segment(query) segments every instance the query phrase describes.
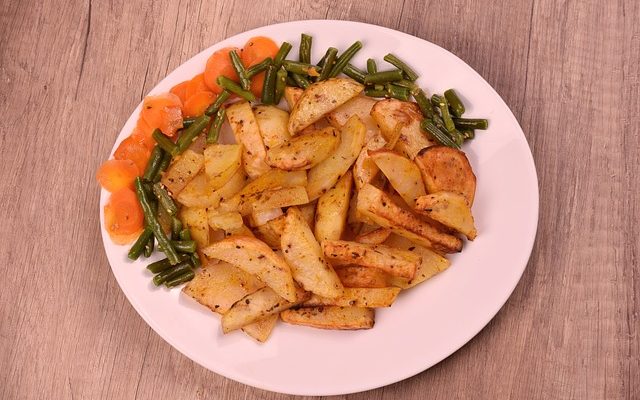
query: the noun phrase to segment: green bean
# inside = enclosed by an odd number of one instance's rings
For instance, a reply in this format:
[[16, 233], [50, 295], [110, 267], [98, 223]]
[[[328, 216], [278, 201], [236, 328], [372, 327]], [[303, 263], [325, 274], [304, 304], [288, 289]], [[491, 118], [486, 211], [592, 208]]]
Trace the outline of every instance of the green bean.
[[233, 67], [240, 80], [241, 87], [245, 90], [249, 90], [251, 82], [247, 76], [245, 68], [236, 50], [231, 50], [229, 54], [231, 61]]
[[365, 85], [378, 84], [382, 84], [390, 82], [400, 81], [403, 77], [403, 72], [400, 70], [389, 70], [366, 75], [364, 81]]
[[316, 77], [321, 75], [318, 71], [319, 67], [309, 64], [305, 64], [300, 62], [285, 60], [282, 64], [287, 71], [293, 73], [302, 75]]
[[393, 83], [396, 85], [401, 86], [409, 89], [410, 90], [412, 95], [419, 90], [421, 90], [419, 86], [414, 82], [406, 79], [402, 79]]
[[299, 60], [300, 62], [309, 64], [311, 62], [311, 58], [312, 36], [302, 33], [301, 36], [301, 41], [299, 49]]
[[276, 69], [280, 67], [293, 46], [291, 44], [287, 42], [283, 42], [274, 59], [273, 65]]
[[279, 104], [281, 100], [284, 93], [284, 90], [286, 86], [287, 71], [281, 67], [276, 74], [276, 80], [274, 100], [274, 104]]
[[450, 115], [448, 103], [445, 97], [434, 94], [432, 97], [432, 103], [436, 105], [440, 110], [440, 115], [442, 119], [445, 129], [449, 132], [454, 131], [456, 127]]
[[[145, 268], [154, 274], [156, 274], [165, 271], [172, 267], [172, 266], [167, 258], [163, 259], [150, 264]], [[180, 254], [179, 257], [181, 263], [186, 261], [190, 261], [190, 255], [186, 254]]]
[[165, 270], [161, 272], [154, 276], [153, 280], [154, 286], [159, 286], [165, 282], [173, 279], [183, 274], [188, 271], [191, 271], [191, 265], [186, 261], [184, 261], [171, 268]]
[[180, 240], [191, 240], [190, 228], [185, 228], [180, 231], [179, 236]]
[[327, 59], [327, 53], [325, 53], [318, 62], [317, 65], [322, 68], [325, 64]]
[[213, 122], [210, 127], [207, 136], [206, 140], [207, 144], [213, 144], [218, 142], [221, 127], [224, 121], [226, 114], [226, 108], [220, 108], [217, 112]]
[[178, 276], [169, 280], [165, 280], [165, 285], [167, 288], [171, 288], [192, 280], [195, 276], [195, 275], [194, 271], [190, 270], [189, 270]]
[[216, 99], [216, 101], [208, 107], [205, 111], [205, 115], [211, 116], [212, 115], [216, 113], [224, 103], [225, 102], [230, 98], [231, 94], [229, 91], [225, 90], [220, 93]]
[[189, 126], [194, 122], [196, 118], [194, 117], [183, 118], [183, 128], [187, 128]]
[[377, 73], [377, 66], [375, 60], [371, 58], [370, 57], [367, 61], [367, 73], [369, 74], [373, 74]]
[[142, 178], [146, 181], [152, 182], [157, 174], [163, 158], [164, 152], [160, 146], [156, 145], [153, 149], [151, 155], [147, 164]]
[[146, 244], [153, 235], [153, 232], [150, 227], [147, 226], [140, 235], [134, 244], [133, 244], [128, 253], [128, 259], [135, 260], [139, 258], [140, 254], [142, 254]]
[[488, 119], [478, 119], [458, 118], [454, 118], [453, 121], [456, 127], [460, 129], [473, 129], [486, 130], [488, 127]]
[[172, 240], [171, 242], [174, 247], [178, 252], [183, 253], [191, 253], [195, 252], [196, 248], [196, 244], [195, 241], [191, 240], [186, 240], [176, 241]]
[[255, 101], [256, 99], [254, 95], [248, 90], [246, 90], [230, 79], [224, 76], [219, 76], [216, 81], [218, 85], [224, 89], [241, 97], [248, 101]]
[[340, 74], [357, 52], [362, 48], [362, 43], [359, 41], [357, 41], [353, 44], [338, 57], [335, 64], [330, 72], [329, 77], [335, 77]]
[[163, 150], [169, 154], [174, 155], [177, 153], [177, 146], [165, 135], [158, 129], [155, 129], [152, 134], [153, 138], [156, 142]]
[[362, 84], [364, 84], [364, 80], [366, 75], [367, 74], [351, 64], [347, 64], [343, 70], [343, 73], [354, 80]]
[[452, 139], [458, 146], [462, 146], [462, 145], [464, 142], [464, 135], [459, 131], [455, 129], [453, 131], [449, 132], [448, 131], [449, 135]]
[[310, 84], [310, 83], [306, 78], [301, 75], [297, 74], [291, 74], [292, 77], [298, 86], [304, 89], [306, 89]]
[[170, 163], [172, 158], [171, 154], [165, 151], [157, 172], [157, 173], [152, 182], [159, 182], [162, 176], [161, 174], [167, 169]]
[[388, 62], [396, 67], [401, 70], [402, 70], [409, 80], [414, 81], [418, 79], [418, 74], [412, 69], [403, 61], [393, 54], [390, 53], [384, 56], [384, 60]]
[[152, 236], [151, 236], [145, 245], [143, 255], [147, 258], [151, 256], [154, 250], [155, 238]]
[[179, 260], [178, 255], [165, 234], [156, 216], [150, 203], [148, 194], [143, 187], [141, 178], [137, 177], [135, 180], [136, 193], [142, 208], [146, 223], [150, 227], [158, 242], [159, 248], [166, 254], [172, 265], [178, 264]]
[[366, 96], [377, 98], [380, 98], [385, 97], [388, 95], [388, 91], [385, 89], [377, 89], [373, 87], [366, 87], [364, 91]]
[[388, 95], [388, 97], [398, 99], [402, 101], [409, 101], [410, 96], [410, 92], [408, 88], [403, 87], [392, 84], [386, 84], [385, 87], [387, 91]]
[[265, 71], [268, 67], [270, 65], [274, 62], [273, 61], [269, 56], [259, 63], [252, 66], [246, 70], [246, 74], [248, 78], [253, 78], [253, 77], [261, 72]]
[[324, 59], [322, 70], [318, 80], [321, 81], [328, 79], [332, 69], [335, 64], [335, 60], [337, 55], [338, 50], [334, 47], [330, 47], [325, 54]]
[[183, 225], [180, 219], [176, 216], [172, 216], [171, 223], [171, 238], [175, 240], [175, 239], [179, 237], [183, 229]]
[[158, 200], [160, 206], [164, 208], [164, 209], [169, 215], [174, 216], [176, 215], [178, 210], [177, 206], [165, 188], [159, 183], [155, 183], [152, 189], [154, 194]]
[[451, 112], [457, 117], [462, 117], [465, 111], [464, 105], [458, 96], [454, 89], [449, 89], [444, 92], [444, 96], [448, 102]]
[[475, 131], [472, 129], [465, 129], [467, 130], [462, 130], [461, 133], [463, 136], [465, 140], [470, 140], [474, 138], [475, 136]]
[[414, 99], [418, 105], [424, 117], [429, 118], [433, 118], [434, 112], [431, 103], [422, 89], [418, 88], [417, 92], [412, 92]]
[[176, 144], [177, 146], [176, 153], [171, 155], [180, 154], [186, 150], [191, 144], [196, 137], [204, 130], [211, 120], [210, 116], [203, 115], [198, 117], [194, 123], [182, 132], [178, 139]]
[[451, 138], [448, 134], [441, 130], [431, 121], [425, 118], [421, 123], [421, 128], [431, 136], [437, 141], [443, 145], [455, 148], [460, 148]]
[[190, 261], [193, 267], [195, 268], [199, 268], [202, 264], [199, 256], [197, 252], [193, 252], [190, 257]]
[[289, 75], [287, 75], [286, 80], [286, 85], [289, 86], [294, 87], [298, 87], [298, 86], [295, 80]]
[[273, 104], [275, 97], [275, 87], [277, 76], [277, 71], [275, 66], [271, 64], [267, 69], [262, 90], [262, 100], [261, 98], [263, 104]]

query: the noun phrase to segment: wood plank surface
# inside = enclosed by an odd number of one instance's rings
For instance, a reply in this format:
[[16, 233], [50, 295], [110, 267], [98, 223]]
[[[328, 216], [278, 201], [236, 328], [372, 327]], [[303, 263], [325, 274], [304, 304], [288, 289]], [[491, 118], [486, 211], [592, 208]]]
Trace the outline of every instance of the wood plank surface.
[[426, 372], [388, 387], [339, 398], [362, 399], [500, 399], [505, 398], [640, 399], [640, 24], [640, 4], [634, 0], [406, 1], [181, 1], [162, 0], [143, 3], [120, 1], [4, 1], [0, 10], [0, 158], [5, 166], [0, 171], [0, 277], [0, 399], [285, 399], [291, 397], [251, 388], [207, 371], [180, 354], [153, 332], [131, 307], [115, 281], [102, 248], [98, 217], [98, 188], [94, 172], [108, 153], [120, 128], [139, 101], [166, 74], [204, 48], [228, 36], [263, 25], [299, 19], [341, 19], [368, 22], [407, 32], [447, 48], [471, 65], [501, 94], [523, 127], [536, 161], [541, 196], [538, 236], [527, 270], [511, 298], [490, 324], [466, 346]]

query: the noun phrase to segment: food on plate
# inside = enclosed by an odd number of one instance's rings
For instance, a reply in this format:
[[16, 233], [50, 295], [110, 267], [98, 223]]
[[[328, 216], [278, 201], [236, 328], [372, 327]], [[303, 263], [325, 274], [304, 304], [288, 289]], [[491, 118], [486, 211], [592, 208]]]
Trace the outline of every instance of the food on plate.
[[[378, 71], [374, 61], [369, 59], [366, 72], [353, 65], [351, 60], [364, 46], [359, 40], [343, 51], [330, 47], [318, 63], [311, 59], [312, 37], [302, 34], [298, 59], [287, 59], [293, 46], [263, 36], [251, 38], [241, 47], [226, 47], [213, 52], [200, 73], [172, 87], [168, 93], [155, 93], [145, 98], [135, 127], [98, 171], [95, 178], [110, 195], [104, 207], [104, 228], [114, 244], [132, 244], [127, 257], [134, 261], [158, 252], [166, 256], [146, 266], [155, 286], [182, 287], [183, 293], [220, 316], [223, 334], [241, 330], [260, 343], [267, 340], [280, 319], [290, 324], [338, 330], [369, 329], [374, 326], [375, 308], [391, 307], [402, 292], [422, 283], [451, 266], [444, 254], [462, 251], [463, 244], [477, 236], [472, 210], [477, 180], [461, 145], [475, 137], [475, 131], [488, 129], [488, 120], [463, 117], [466, 108], [453, 88], [429, 98], [416, 82], [418, 75], [406, 62], [389, 53], [383, 59], [396, 69]], [[228, 132], [233, 134], [234, 143], [225, 142]]]

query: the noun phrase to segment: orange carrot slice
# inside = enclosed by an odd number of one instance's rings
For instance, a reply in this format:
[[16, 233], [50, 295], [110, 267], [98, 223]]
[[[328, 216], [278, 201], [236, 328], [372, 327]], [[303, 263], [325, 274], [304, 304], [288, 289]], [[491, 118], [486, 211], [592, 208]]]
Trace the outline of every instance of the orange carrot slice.
[[129, 160], [121, 160], [111, 159], [104, 162], [97, 172], [96, 178], [100, 185], [106, 190], [110, 192], [115, 192], [123, 188], [129, 188], [133, 189], [134, 185], [134, 181], [137, 176], [141, 175], [141, 172], [133, 161]]
[[216, 82], [217, 78], [222, 75], [237, 82], [240, 81], [234, 69], [229, 56], [230, 51], [235, 50], [240, 54], [240, 49], [233, 47], [227, 47], [214, 52], [207, 61], [204, 74], [205, 83], [210, 90], [217, 94], [221, 93], [223, 89]]

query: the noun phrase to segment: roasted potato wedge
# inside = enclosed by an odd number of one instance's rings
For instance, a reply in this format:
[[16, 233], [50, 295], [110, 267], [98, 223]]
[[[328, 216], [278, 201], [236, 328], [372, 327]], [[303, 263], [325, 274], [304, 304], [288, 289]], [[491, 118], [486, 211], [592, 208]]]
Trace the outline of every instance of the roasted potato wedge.
[[225, 333], [241, 328], [256, 321], [263, 319], [299, 304], [309, 298], [309, 294], [299, 289], [295, 292], [293, 301], [288, 301], [279, 295], [272, 289], [267, 286], [252, 293], [237, 301], [222, 317], [222, 328]]
[[232, 176], [237, 172], [241, 165], [242, 155], [242, 146], [235, 144], [214, 144], [206, 147], [204, 151], [204, 168], [206, 173], [209, 178], [209, 185], [211, 189], [216, 190], [220, 188], [229, 181]]
[[371, 97], [361, 96], [356, 96], [329, 114], [327, 117], [328, 122], [337, 129], [340, 129], [353, 115], [357, 115], [362, 121], [366, 128], [365, 143], [369, 144], [372, 140], [377, 141], [382, 139], [379, 128], [371, 116], [371, 110], [377, 101]]
[[413, 208], [417, 198], [426, 194], [425, 188], [420, 171], [414, 162], [394, 151], [385, 149], [381, 150], [369, 151], [368, 153], [371, 158], [387, 178], [391, 185], [409, 206]]
[[275, 327], [278, 320], [278, 314], [273, 314], [273, 315], [244, 326], [242, 327], [242, 331], [259, 342], [264, 343], [269, 337], [271, 333]]
[[464, 196], [470, 206], [472, 206], [474, 201], [476, 186], [476, 179], [471, 166], [464, 152], [453, 148], [442, 146], [434, 146], [420, 151], [416, 157], [415, 161], [421, 172], [428, 193], [435, 193], [443, 191], [458, 193]]
[[392, 277], [384, 271], [374, 268], [365, 267], [357, 265], [349, 265], [345, 266], [335, 266], [335, 270], [345, 288], [381, 288], [393, 286], [391, 283]]
[[205, 208], [191, 208], [183, 207], [179, 213], [179, 217], [186, 228], [189, 228], [192, 238], [196, 242], [198, 249], [201, 249], [208, 245], [210, 240], [209, 235], [209, 227], [207, 217], [207, 212]]
[[470, 240], [474, 240], [477, 235], [477, 231], [474, 224], [474, 220], [472, 214], [469, 204], [464, 196], [458, 193], [446, 192], [437, 192], [432, 194], [419, 197], [416, 203], [415, 208], [417, 212], [423, 214], [436, 221], [463, 234]]
[[258, 105], [253, 108], [253, 112], [259, 128], [263, 141], [265, 147], [267, 151], [270, 149], [277, 147], [285, 143], [290, 139], [290, 135], [288, 131], [288, 124], [289, 114], [285, 111], [275, 106], [269, 105]]
[[305, 171], [296, 171], [290, 172], [274, 169], [257, 178], [245, 186], [242, 190], [226, 201], [221, 206], [222, 211], [231, 211], [242, 210], [243, 215], [249, 214], [252, 209], [252, 203], [266, 191], [303, 186], [307, 186], [307, 176]]
[[385, 193], [371, 185], [367, 184], [359, 191], [357, 201], [357, 210], [359, 214], [381, 226], [390, 229], [399, 235], [407, 238], [417, 244], [445, 253], [459, 252], [462, 248], [462, 241], [456, 237], [439, 231], [431, 225], [409, 211], [400, 207]]
[[308, 326], [323, 329], [350, 330], [363, 329], [371, 329], [374, 325], [374, 319], [375, 315], [374, 310], [368, 308], [356, 307], [321, 306], [319, 307], [307, 307], [296, 309], [291, 309], [281, 312], [280, 316], [283, 321], [290, 324]]
[[255, 178], [267, 172], [270, 168], [265, 162], [266, 156], [266, 151], [259, 127], [249, 103], [245, 101], [241, 101], [233, 104], [226, 108], [226, 114], [234, 134], [236, 142], [243, 146], [242, 161], [245, 171], [251, 178]]
[[364, 126], [357, 116], [352, 116], [343, 127], [340, 134], [341, 140], [339, 145], [335, 151], [326, 159], [316, 166], [309, 170], [307, 189], [310, 201], [318, 198], [328, 190], [333, 187], [340, 177], [346, 173], [358, 156], [364, 144], [365, 130]]
[[296, 301], [296, 290], [291, 271], [288, 265], [282, 258], [275, 254], [269, 246], [260, 240], [251, 237], [241, 236], [233, 236], [204, 248], [203, 251], [206, 256], [228, 262], [250, 273], [254, 274], [277, 293], [281, 296], [290, 301]]
[[291, 268], [294, 279], [306, 290], [324, 297], [333, 298], [338, 296], [342, 293], [343, 287], [338, 277], [330, 264], [326, 261], [321, 248], [308, 225], [299, 210], [295, 207], [290, 207], [287, 212], [285, 228], [281, 236], [281, 247], [283, 251], [283, 256]]
[[322, 242], [322, 248], [327, 259], [336, 264], [347, 265], [352, 264], [379, 269], [391, 275], [409, 279], [413, 278], [417, 267], [421, 260], [420, 256], [408, 251], [397, 249], [383, 245], [372, 245], [348, 241], [338, 241], [326, 241]]
[[414, 278], [410, 279], [402, 278], [394, 276], [389, 278], [388, 283], [403, 289], [408, 289], [426, 280], [443, 271], [449, 267], [450, 263], [446, 258], [431, 250], [421, 246], [416, 245], [409, 240], [398, 235], [392, 234], [385, 244], [397, 248], [414, 252], [423, 258], [416, 271]]
[[208, 209], [207, 212], [207, 218], [209, 226], [213, 229], [218, 229], [222, 230], [226, 232], [236, 232], [241, 229], [244, 224], [242, 216], [240, 213], [236, 212], [219, 213], [212, 209]]
[[179, 156], [176, 156], [166, 172], [162, 175], [161, 182], [175, 197], [200, 171], [204, 164], [204, 156], [190, 150], [187, 150]]
[[203, 169], [175, 196], [177, 201], [184, 206], [191, 207], [205, 207], [218, 206], [219, 202], [213, 194], [214, 190], [210, 185], [209, 178]]
[[320, 242], [326, 240], [336, 240], [340, 239], [345, 228], [351, 195], [351, 190], [353, 181], [351, 172], [347, 171], [340, 179], [335, 186], [322, 195], [318, 200], [317, 210], [315, 214], [315, 227], [314, 231], [316, 239]]
[[364, 88], [364, 86], [350, 79], [344, 78], [333, 78], [327, 80], [315, 83], [309, 86], [302, 94], [294, 106], [290, 114], [289, 123], [289, 131], [292, 135], [296, 135], [302, 130], [320, 119], [360, 93]]
[[183, 292], [212, 311], [221, 314], [226, 313], [231, 307], [235, 303], [249, 294], [262, 288], [266, 285], [253, 275], [248, 273], [237, 267], [225, 262], [221, 262], [216, 264], [207, 264], [197, 271], [194, 278], [184, 286]]
[[277, 147], [270, 148], [267, 152], [266, 163], [272, 167], [290, 171], [294, 170], [309, 169], [316, 165], [328, 157], [337, 147], [340, 141], [337, 129], [329, 127], [324, 129], [298, 135], [288, 141]]
[[303, 307], [320, 306], [333, 306], [350, 307], [348, 306], [373, 308], [390, 307], [397, 297], [400, 292], [400, 287], [385, 287], [383, 288], [345, 288], [341, 296], [334, 298], [328, 298], [313, 294], [309, 300], [305, 301], [302, 305]]
[[355, 241], [359, 243], [370, 244], [381, 244], [391, 235], [391, 230], [387, 228], [378, 227], [378, 228], [368, 232], [358, 234]]
[[294, 106], [295, 106], [302, 95], [304, 91], [303, 89], [295, 87], [287, 86], [284, 91], [284, 97], [287, 104], [289, 108], [289, 110], [293, 110]]
[[378, 167], [369, 155], [368, 150], [376, 150], [385, 147], [386, 141], [380, 136], [374, 136], [374, 137], [366, 141], [365, 146], [361, 151], [356, 160], [353, 167], [354, 181], [358, 190], [365, 184], [373, 182], [379, 171]]
[[264, 191], [254, 196], [254, 201], [250, 203], [244, 201], [239, 211], [245, 215], [245, 211], [254, 212], [272, 209], [282, 207], [288, 207], [309, 203], [308, 195], [304, 186], [298, 186], [296, 187]]
[[388, 142], [397, 132], [395, 130], [397, 126], [401, 126], [401, 131], [398, 137], [395, 148], [412, 161], [421, 149], [432, 146], [436, 143], [431, 140], [421, 131], [420, 124], [423, 118], [422, 114], [417, 104], [410, 102], [402, 101], [394, 99], [387, 99], [376, 102], [371, 111], [371, 115], [379, 127], [384, 137]]
[[252, 211], [250, 218], [250, 225], [254, 227], [258, 227], [259, 226], [264, 225], [270, 221], [279, 217], [283, 216], [284, 214], [281, 208], [274, 208], [258, 211]]

